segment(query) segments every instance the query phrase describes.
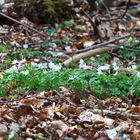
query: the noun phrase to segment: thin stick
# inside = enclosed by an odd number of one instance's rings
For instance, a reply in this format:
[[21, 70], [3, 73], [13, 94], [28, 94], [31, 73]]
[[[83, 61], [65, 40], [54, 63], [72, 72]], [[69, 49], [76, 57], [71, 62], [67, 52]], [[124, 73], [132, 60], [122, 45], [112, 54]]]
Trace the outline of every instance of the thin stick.
[[0, 15], [10, 20], [23, 26], [35, 32], [36, 32], [45, 37], [47, 37], [47, 35], [43, 33], [42, 33], [36, 29], [24, 24], [13, 18], [1, 12], [0, 11]]
[[124, 17], [126, 14], [129, 8], [129, 3], [130, 5], [131, 0], [128, 0], [125, 11], [124, 12], [122, 16], [121, 15], [121, 19], [124, 18]]
[[[139, 114], [126, 113], [128, 112], [124, 111], [126, 112], [117, 111], [105, 110], [103, 110], [103, 112], [105, 116], [109, 116], [110, 118], [110, 116], [115, 117], [119, 117], [117, 118], [124, 119], [125, 120], [129, 118], [130, 119], [140, 121], [140, 117]], [[100, 114], [101, 112], [102, 111], [98, 109], [94, 109], [94, 110], [89, 109], [90, 111], [96, 114]]]
[[93, 45], [92, 47], [83, 49], [76, 51], [76, 53], [79, 53], [87, 51], [93, 49], [102, 48], [109, 44], [113, 43], [120, 40], [125, 38], [130, 37], [130, 34], [128, 34], [123, 36], [122, 36], [114, 39], [107, 42], [101, 43], [102, 44]]

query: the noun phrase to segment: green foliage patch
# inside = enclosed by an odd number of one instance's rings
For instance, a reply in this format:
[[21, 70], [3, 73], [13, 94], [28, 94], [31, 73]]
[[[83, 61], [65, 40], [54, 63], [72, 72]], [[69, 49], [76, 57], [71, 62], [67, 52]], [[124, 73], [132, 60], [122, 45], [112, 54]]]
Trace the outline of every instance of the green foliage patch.
[[99, 98], [104, 98], [112, 96], [123, 97], [123, 96], [127, 96], [128, 93], [132, 92], [135, 96], [140, 97], [140, 78], [135, 75], [131, 75], [129, 76], [124, 73], [120, 72], [116, 75], [109, 75], [105, 74], [99, 75], [93, 71], [77, 69], [63, 69], [60, 71], [49, 71], [38, 69], [33, 68], [28, 66], [21, 71], [23, 72], [15, 73], [16, 72], [10, 73], [4, 73], [1, 75], [0, 82], [0, 97], [5, 96], [10, 94], [13, 95], [19, 93], [24, 93], [24, 91], [29, 90], [34, 90], [39, 92], [43, 91], [47, 89], [53, 89], [59, 90], [59, 86], [64, 86], [71, 89], [73, 92], [78, 94], [80, 93], [85, 94], [89, 92], [89, 91], [93, 94], [97, 96]]
[[15, 60], [22, 60], [23, 58], [28, 59], [30, 59], [38, 57], [41, 55], [41, 52], [37, 50], [33, 50], [29, 48], [27, 49], [22, 49], [22, 48], [14, 50], [14, 49], [8, 42], [7, 44], [1, 45], [0, 46], [0, 54], [3, 60], [0, 64], [0, 69], [6, 69], [10, 67], [11, 65], [12, 67], [12, 61]]
[[136, 60], [140, 60], [140, 54], [139, 56], [140, 52], [140, 42], [137, 41], [132, 39], [131, 37], [129, 40], [128, 38], [128, 41], [125, 46], [121, 46], [124, 48], [120, 49], [119, 48], [118, 54], [122, 56], [124, 60], [133, 60], [135, 57]]

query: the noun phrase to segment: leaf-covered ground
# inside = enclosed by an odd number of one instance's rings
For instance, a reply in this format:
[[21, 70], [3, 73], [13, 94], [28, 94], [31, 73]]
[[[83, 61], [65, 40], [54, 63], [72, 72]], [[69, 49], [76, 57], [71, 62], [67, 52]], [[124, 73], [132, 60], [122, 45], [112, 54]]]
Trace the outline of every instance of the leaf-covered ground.
[[139, 131], [140, 129], [140, 119], [139, 115], [140, 111], [140, 106], [132, 106], [132, 104], [138, 103], [140, 100], [131, 98], [131, 96], [129, 100], [123, 100], [115, 97], [109, 98], [105, 100], [100, 100], [96, 99], [93, 95], [89, 95], [86, 99], [82, 99], [77, 95], [73, 95], [70, 91], [63, 87], [61, 87], [61, 92], [53, 91], [45, 91], [38, 94], [34, 92], [29, 92], [24, 93], [23, 99], [13, 100], [15, 101], [5, 100], [1, 100], [1, 110], [0, 108], [1, 116], [0, 133], [1, 137], [6, 135], [9, 139], [13, 137], [18, 140], [27, 138], [29, 139], [54, 140], [58, 140], [62, 139], [67, 140], [74, 140], [72, 139], [80, 140], [103, 139], [131, 139], [136, 140], [140, 139]]
[[[1, 42], [0, 47], [0, 139], [17, 140], [75, 140], [140, 140], [140, 54], [140, 18], [137, 16], [133, 16], [128, 12], [123, 18], [119, 18], [125, 10], [124, 7], [114, 7], [107, 12], [98, 15], [101, 23], [99, 25], [99, 37], [95, 32], [92, 25], [91, 18], [80, 12], [80, 9], [87, 10], [83, 3], [81, 7], [75, 8], [76, 14], [72, 19], [51, 25], [37, 25], [24, 18], [18, 22], [14, 21], [15, 24], [6, 25], [2, 21], [0, 28], [0, 38]], [[4, 6], [4, 14], [0, 13], [1, 16], [8, 15]], [[135, 8], [138, 4], [134, 5], [130, 8]], [[100, 53], [104, 48], [105, 50], [103, 54]], [[13, 3], [8, 3], [11, 7]], [[8, 21], [12, 19], [7, 17]]]

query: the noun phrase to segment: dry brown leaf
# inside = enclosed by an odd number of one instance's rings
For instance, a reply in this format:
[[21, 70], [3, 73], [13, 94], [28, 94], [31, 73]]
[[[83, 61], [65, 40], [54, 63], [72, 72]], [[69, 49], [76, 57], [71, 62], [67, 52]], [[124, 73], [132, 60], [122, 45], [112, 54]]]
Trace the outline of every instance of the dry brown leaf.
[[22, 99], [20, 102], [21, 105], [31, 106], [32, 105], [38, 108], [42, 106], [44, 103], [41, 99], [34, 98], [30, 98], [28, 99]]
[[51, 123], [52, 127], [57, 128], [55, 129], [60, 129], [61, 131], [66, 132], [70, 129], [69, 128], [63, 121], [59, 120], [57, 121], [52, 121]]
[[133, 106], [135, 107], [131, 107], [131, 110], [136, 113], [140, 113], [140, 106]]
[[33, 115], [33, 110], [31, 106], [21, 105], [20, 105], [15, 113], [16, 118], [18, 118], [22, 116], [31, 115]]
[[67, 96], [71, 95], [71, 94], [70, 90], [62, 86], [60, 88], [61, 93], [65, 96]]
[[94, 124], [98, 124], [105, 123], [106, 126], [110, 126], [113, 125], [114, 121], [113, 119], [107, 118], [105, 116], [105, 118], [98, 114], [95, 114], [89, 111], [86, 111], [82, 112], [79, 116], [80, 120], [83, 122], [92, 122]]

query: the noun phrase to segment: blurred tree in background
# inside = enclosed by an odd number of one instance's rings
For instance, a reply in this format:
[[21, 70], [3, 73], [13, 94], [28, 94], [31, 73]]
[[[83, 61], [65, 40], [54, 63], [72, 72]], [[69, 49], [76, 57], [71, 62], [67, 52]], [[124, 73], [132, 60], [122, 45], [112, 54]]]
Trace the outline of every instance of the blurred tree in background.
[[65, 0], [15, 0], [15, 8], [17, 12], [18, 12], [20, 16], [25, 16], [30, 20], [37, 23], [51, 23], [56, 21], [57, 22], [61, 20], [70, 18], [73, 12], [69, 5], [68, 7], [68, 2]]

